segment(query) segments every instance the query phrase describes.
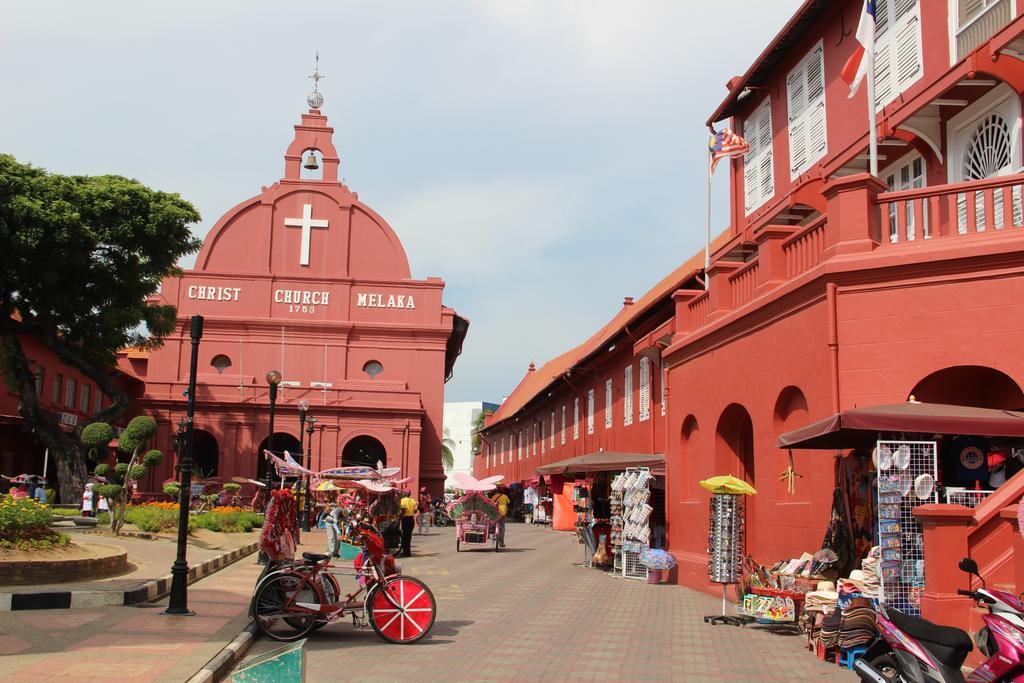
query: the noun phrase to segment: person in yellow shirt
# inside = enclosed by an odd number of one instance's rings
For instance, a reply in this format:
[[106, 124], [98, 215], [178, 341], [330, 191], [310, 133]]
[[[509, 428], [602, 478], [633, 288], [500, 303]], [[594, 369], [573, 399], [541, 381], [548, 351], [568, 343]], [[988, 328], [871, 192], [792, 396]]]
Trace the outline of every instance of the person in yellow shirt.
[[411, 544], [413, 531], [415, 523], [415, 518], [418, 508], [418, 504], [409, 491], [403, 491], [403, 497], [400, 501], [400, 507], [402, 512], [401, 525], [401, 557], [411, 557]]
[[491, 500], [496, 504], [500, 516], [496, 526], [496, 534], [499, 547], [505, 547], [505, 523], [510, 504], [510, 499], [504, 492], [504, 488], [499, 486], [491, 496]]

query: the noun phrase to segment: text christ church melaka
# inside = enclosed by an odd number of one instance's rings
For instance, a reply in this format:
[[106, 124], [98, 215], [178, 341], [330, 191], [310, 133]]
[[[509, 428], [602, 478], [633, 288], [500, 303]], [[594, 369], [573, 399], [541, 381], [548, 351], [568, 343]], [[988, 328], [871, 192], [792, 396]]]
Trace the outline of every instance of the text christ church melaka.
[[[228, 481], [234, 477], [261, 479], [266, 465], [261, 455], [269, 434], [269, 391], [264, 377], [273, 368], [283, 373], [274, 423], [276, 450], [299, 455], [299, 401], [309, 401], [308, 415], [315, 419], [311, 440], [301, 434], [311, 452], [314, 471], [340, 465], [385, 463], [414, 478], [409, 487], [428, 486], [436, 496], [442, 491], [444, 476], [440, 456], [444, 382], [450, 377], [469, 323], [441, 303], [444, 283], [440, 278], [412, 279], [406, 254], [392, 227], [338, 180], [339, 160], [325, 116], [321, 114], [322, 97], [315, 89], [285, 155], [285, 177], [225, 213], [206, 237], [194, 268], [164, 281], [158, 300], [178, 308], [178, 331], [157, 351], [125, 354], [121, 364], [146, 382], [140, 409], [158, 419], [158, 448], [173, 453], [172, 436], [185, 415], [189, 362], [188, 318], [195, 313], [206, 317], [200, 353], [193, 453], [198, 476]], [[143, 487], [153, 492], [174, 475], [173, 463], [167, 461]], [[301, 169], [316, 165], [321, 178], [305, 178]]]

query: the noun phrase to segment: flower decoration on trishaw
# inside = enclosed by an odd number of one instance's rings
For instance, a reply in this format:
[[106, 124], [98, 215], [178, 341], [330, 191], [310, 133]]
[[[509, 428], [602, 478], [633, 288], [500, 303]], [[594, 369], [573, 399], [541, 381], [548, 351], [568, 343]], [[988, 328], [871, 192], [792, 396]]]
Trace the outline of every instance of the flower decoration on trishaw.
[[[430, 631], [436, 616], [436, 603], [430, 589], [421, 580], [401, 574], [380, 528], [399, 514], [397, 485], [410, 480], [398, 478], [400, 468], [341, 467], [315, 473], [299, 466], [286, 451], [284, 459], [265, 451], [281, 479], [281, 488], [271, 492], [259, 546], [270, 559], [254, 590], [251, 613], [260, 632], [278, 641], [293, 641], [348, 615], [356, 628], [371, 627], [384, 641], [403, 644], [415, 643]], [[294, 559], [296, 518], [292, 491], [284, 486], [287, 477], [309, 477], [313, 494], [331, 505], [338, 531], [338, 552], [323, 554], [303, 552], [301, 559]], [[338, 576], [352, 576], [357, 586], [351, 593], [343, 593]], [[331, 564], [332, 556], [353, 560], [351, 567]]]
[[464, 546], [484, 546], [493, 545], [494, 552], [499, 550], [499, 538], [496, 532], [501, 516], [498, 507], [485, 493], [496, 489], [497, 484], [504, 478], [500, 474], [479, 480], [467, 473], [457, 472], [452, 475], [457, 483], [457, 489], [462, 493], [447, 506], [447, 511], [450, 518], [456, 522], [456, 551], [461, 551]]

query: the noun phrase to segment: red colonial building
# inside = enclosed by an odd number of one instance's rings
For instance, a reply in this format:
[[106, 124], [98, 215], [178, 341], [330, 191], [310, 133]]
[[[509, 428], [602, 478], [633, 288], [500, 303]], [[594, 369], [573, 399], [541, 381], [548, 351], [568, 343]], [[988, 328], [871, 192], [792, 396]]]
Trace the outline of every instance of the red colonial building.
[[[194, 448], [195, 467], [201, 477], [261, 477], [266, 463], [260, 454], [269, 444], [269, 391], [265, 376], [272, 369], [283, 375], [277, 402], [274, 449], [300, 455], [300, 440], [310, 445], [300, 427], [299, 402], [308, 401], [308, 416], [313, 418], [312, 468], [383, 462], [414, 478], [410, 486], [428, 485], [439, 494], [443, 485], [440, 439], [444, 383], [451, 375], [469, 323], [441, 303], [444, 283], [440, 278], [412, 279], [407, 256], [394, 229], [339, 180], [339, 157], [327, 119], [319, 110], [323, 98], [315, 91], [286, 151], [283, 178], [230, 209], [209, 231], [194, 268], [164, 282], [157, 301], [177, 306], [179, 326], [160, 349], [147, 353], [126, 353], [121, 363], [145, 383], [139, 409], [158, 418], [158, 447], [171, 453], [173, 436], [185, 414], [189, 367], [189, 316], [203, 314], [206, 323], [200, 349]], [[173, 462], [169, 458], [148, 484], [158, 491], [160, 481], [173, 476]]]
[[[1021, 95], [1024, 91], [1024, 9], [1009, 0], [878, 2], [875, 66], [879, 176], [868, 174], [868, 103], [864, 86], [852, 98], [840, 72], [853, 51], [862, 1], [807, 0], [743, 75], [729, 79], [727, 96], [708, 119], [709, 127], [730, 126], [750, 143], [750, 152], [726, 165], [731, 179], [730, 226], [714, 245], [706, 273], [693, 258], [618, 315], [583, 344], [526, 375], [487, 426], [477, 469], [527, 480], [539, 466], [577, 454], [606, 451], [665, 454], [666, 547], [679, 558], [678, 583], [717, 592], [707, 578], [708, 496], [696, 483], [710, 475], [731, 473], [749, 480], [759, 492], [748, 501], [746, 547], [756, 559], [767, 564], [821, 548], [841, 464], [831, 451], [794, 451], [795, 492], [784, 478], [789, 454], [775, 445], [779, 434], [847, 408], [917, 401], [1013, 409], [1024, 408], [1024, 181], [1021, 171]], [[927, 584], [920, 604], [925, 615], [945, 623], [965, 623], [970, 601], [957, 598], [956, 558], [972, 554], [991, 581], [1024, 589], [1023, 549], [1011, 515], [1024, 489], [1024, 475], [1017, 474], [973, 510], [941, 504], [923, 512]], [[547, 447], [535, 453], [533, 430]]]

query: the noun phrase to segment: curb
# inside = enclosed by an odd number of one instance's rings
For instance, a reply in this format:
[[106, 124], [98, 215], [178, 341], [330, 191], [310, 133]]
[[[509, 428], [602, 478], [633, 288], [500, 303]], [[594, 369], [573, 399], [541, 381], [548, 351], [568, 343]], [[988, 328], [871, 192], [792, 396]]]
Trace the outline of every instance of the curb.
[[[103, 591], [97, 590], [26, 593], [0, 593], [0, 612], [24, 610], [89, 608], [107, 606], [126, 606], [153, 601], [169, 594], [173, 575], [168, 574], [161, 578], [148, 581], [133, 589], [122, 591]], [[188, 583], [191, 584], [257, 551], [257, 543], [253, 543], [189, 568]]]
[[254, 640], [256, 628], [255, 622], [250, 621], [248, 625], [230, 642], [197, 672], [186, 683], [215, 683], [223, 679], [232, 668], [244, 657]]

